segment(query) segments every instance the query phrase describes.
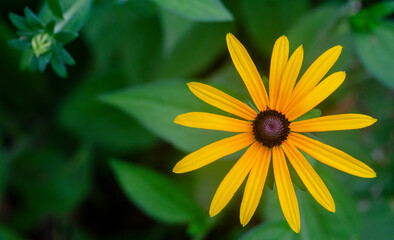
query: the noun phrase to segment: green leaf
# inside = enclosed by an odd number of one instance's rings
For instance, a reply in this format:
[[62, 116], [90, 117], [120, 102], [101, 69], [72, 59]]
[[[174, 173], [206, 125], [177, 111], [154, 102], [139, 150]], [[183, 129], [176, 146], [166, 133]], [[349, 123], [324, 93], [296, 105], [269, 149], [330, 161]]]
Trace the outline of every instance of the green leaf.
[[275, 184], [275, 179], [273, 169], [273, 165], [272, 161], [270, 161], [270, 165], [268, 171], [265, 183], [265, 186], [269, 188], [271, 190], [273, 190], [274, 182]]
[[252, 100], [251, 100], [248, 98], [244, 97], [242, 101], [244, 103], [253, 109], [254, 111], [259, 112], [261, 111], [255, 106], [255, 105]]
[[190, 28], [195, 25], [195, 22], [181, 17], [165, 9], [159, 9], [160, 22], [162, 26], [163, 30], [163, 36], [164, 34], [163, 40], [164, 44], [163, 51], [165, 55], [168, 55], [179, 41], [182, 37], [183, 39], [189, 30], [190, 32]]
[[295, 240], [299, 239], [297, 234], [292, 231], [286, 221], [281, 221], [279, 222], [269, 223], [265, 223], [253, 228], [245, 233], [240, 239], [241, 240], [258, 240], [262, 239], [267, 240]]
[[[149, 1], [132, 1], [120, 6], [116, 7], [111, 4], [106, 4], [100, 5], [94, 8], [92, 15], [84, 30], [84, 37], [92, 50], [93, 63], [96, 70], [100, 72], [110, 72], [114, 70], [124, 73], [128, 78], [129, 83], [136, 83], [147, 82], [153, 79], [158, 73], [158, 63], [161, 58], [162, 50], [161, 31], [157, 16], [149, 14], [149, 10], [144, 7], [134, 6], [138, 3], [143, 5], [149, 3], [152, 5]], [[116, 38], [112, 34], [108, 34], [108, 29], [117, 34]]]
[[183, 113], [195, 111], [208, 111], [218, 112], [214, 108], [204, 103], [192, 94], [187, 87], [186, 82], [177, 80], [171, 81], [170, 80], [138, 87], [134, 87], [129, 89], [113, 93], [106, 94], [101, 97], [102, 101], [112, 104], [139, 121], [139, 122], [153, 133], [172, 144], [176, 147], [184, 151], [189, 152], [193, 151], [215, 141], [231, 135], [231, 134], [223, 132], [190, 128], [178, 125], [173, 122], [176, 116]]
[[0, 225], [0, 239], [5, 240], [22, 240], [25, 238], [23, 238], [16, 232], [10, 228], [2, 225], [1, 227]]
[[67, 77], [67, 70], [64, 63], [60, 61], [56, 58], [55, 57], [51, 59], [51, 66], [52, 68], [60, 77], [65, 78]]
[[389, 88], [394, 89], [394, 70], [391, 63], [394, 62], [394, 44], [393, 46], [394, 38], [394, 24], [390, 22], [380, 23], [374, 30], [367, 32], [352, 31], [355, 49], [358, 55], [361, 62], [368, 71], [378, 80], [383, 84]]
[[[266, 189], [263, 192], [262, 199], [263, 197], [262, 201], [264, 204], [262, 208], [263, 218], [270, 222], [283, 221], [285, 221], [285, 218], [281, 209], [281, 208], [278, 197], [277, 189], [276, 187], [271, 191], [265, 191]], [[301, 227], [301, 233], [302, 231], [304, 226], [302, 224]], [[288, 226], [290, 232], [292, 230], [291, 229], [289, 225]], [[301, 193], [304, 194], [306, 193]]]
[[26, 31], [30, 31], [32, 30], [28, 24], [25, 18], [22, 17], [13, 13], [9, 13], [9, 17], [13, 25], [19, 30]]
[[31, 46], [31, 42], [26, 38], [22, 38], [18, 39], [13, 39], [9, 41], [8, 40], [8, 44], [15, 48], [20, 50], [24, 50], [30, 47]]
[[[33, 72], [37, 70], [38, 64], [38, 58], [34, 55], [31, 59], [31, 60], [28, 66], [27, 67], [28, 70], [33, 71]], [[29, 50], [24, 50], [26, 51], [30, 50], [28, 49]]]
[[363, 9], [349, 19], [351, 24], [354, 31], [368, 31], [372, 30], [379, 25], [381, 20], [385, 17], [388, 16], [394, 12], [394, 1], [385, 1], [387, 2], [383, 2], [377, 3], [366, 9]]
[[29, 31], [23, 31], [17, 30], [16, 32], [19, 37], [25, 37], [30, 38], [35, 37], [33, 36], [37, 33], [33, 30]]
[[360, 239], [364, 240], [377, 239], [389, 239], [394, 235], [394, 230], [391, 226], [394, 221], [394, 213], [390, 205], [389, 199], [385, 198], [383, 201], [383, 199], [376, 201], [368, 202], [371, 204], [368, 210], [364, 213], [362, 217], [363, 221], [363, 226], [361, 230]]
[[[225, 87], [224, 91], [234, 97], [245, 102], [249, 102], [254, 105], [250, 100], [250, 96], [242, 79], [236, 69], [230, 58], [229, 58], [225, 64], [219, 69], [209, 76], [208, 81], [210, 84]], [[263, 81], [264, 83], [264, 76]]]
[[53, 34], [56, 22], [56, 21], [53, 20], [46, 24], [45, 28], [45, 32], [46, 32], [52, 35]]
[[77, 38], [78, 37], [78, 33], [74, 32], [69, 32], [63, 31], [55, 34], [54, 37], [57, 41], [65, 45], [71, 42]]
[[[309, 5], [309, 0], [295, 0], [291, 1], [283, 0], [245, 0], [241, 2], [242, 16], [241, 20], [243, 20], [247, 33], [251, 36], [251, 40], [254, 42], [257, 49], [267, 56], [270, 56], [276, 39], [283, 35], [306, 11]], [[292, 44], [292, 39], [290, 39], [290, 43]]]
[[[55, 28], [55, 32], [65, 31], [72, 32], [79, 32], [86, 22], [90, 13], [92, 4], [92, 0], [60, 0], [60, 6], [63, 11], [63, 19], [57, 22]], [[58, 19], [56, 15], [52, 12], [48, 4], [44, 4], [44, 5], [39, 15], [40, 19], [45, 23]]]
[[375, 4], [368, 8], [367, 10], [369, 14], [372, 18], [374, 18], [378, 19], [386, 17], [390, 15], [394, 12], [394, 1], [390, 0], [386, 0], [388, 1], [383, 1]]
[[63, 19], [63, 14], [62, 9], [60, 4], [60, 0], [47, 0], [47, 2], [49, 6], [50, 9], [55, 16], [61, 19]]
[[191, 19], [195, 21], [213, 22], [218, 21], [232, 21], [233, 17], [231, 13], [227, 10], [220, 0], [204, 0], [194, 1], [172, 0], [151, 0], [156, 3], [160, 6], [171, 11], [176, 13], [185, 18]]
[[[172, 41], [174, 42], [168, 44], [170, 48], [165, 49], [163, 60], [160, 71], [160, 78], [186, 77], [200, 73], [205, 69], [211, 66], [226, 50], [225, 39], [225, 35], [233, 29], [233, 25], [230, 23], [193, 23], [192, 25], [185, 27], [182, 34]], [[170, 30], [168, 26], [166, 30], [170, 32], [166, 35], [172, 34], [173, 30]], [[177, 21], [185, 21], [185, 20], [177, 17]], [[182, 61], [182, 66], [178, 65]], [[178, 24], [173, 26], [176, 27], [180, 25]]]
[[14, 214], [15, 220], [22, 226], [29, 225], [47, 215], [57, 215], [66, 213], [75, 208], [86, 196], [90, 187], [90, 181], [91, 177], [90, 168], [90, 150], [86, 147], [81, 147], [74, 156], [69, 158], [54, 150], [40, 149], [31, 150], [24, 153], [13, 159], [11, 166], [12, 172], [10, 181], [14, 189], [21, 197], [22, 201], [18, 212]]
[[75, 61], [72, 56], [68, 53], [69, 52], [62, 47], [59, 47], [57, 51], [56, 52], [56, 53], [58, 56], [65, 64], [70, 65], [75, 65]]
[[106, 74], [95, 74], [83, 80], [81, 84], [76, 86], [75, 91], [70, 94], [60, 108], [59, 118], [60, 124], [78, 138], [96, 144], [103, 149], [119, 152], [126, 152], [146, 149], [155, 144], [156, 138], [135, 121], [121, 111], [98, 100], [98, 95], [108, 91], [113, 91], [128, 86], [127, 78], [123, 75], [117, 72], [113, 72]]
[[31, 26], [36, 29], [42, 29], [44, 27], [41, 21], [37, 16], [37, 15], [30, 10], [30, 8], [26, 7], [25, 6], [24, 12], [26, 17], [27, 23]]
[[321, 116], [321, 110], [319, 109], [313, 109], [309, 111], [300, 117], [292, 121], [292, 122], [306, 120], [316, 118]]
[[287, 160], [287, 164], [291, 178], [292, 183], [302, 191], [304, 192], [308, 189], [306, 187], [293, 167], [291, 163]]
[[341, 11], [341, 6], [333, 3], [329, 4], [321, 5], [313, 10], [302, 16], [289, 30], [287, 36], [290, 42], [290, 49], [296, 50], [295, 49], [302, 44], [304, 49], [304, 59], [301, 71], [302, 73], [322, 54], [330, 48], [340, 44], [343, 48], [340, 57], [331, 69], [328, 74], [338, 71], [346, 70], [352, 62], [353, 58], [350, 27], [345, 15], [344, 11]]
[[50, 62], [52, 57], [52, 52], [47, 52], [47, 53], [40, 55], [38, 59], [37, 58], [38, 69], [39, 71], [44, 72], [47, 66]]
[[196, 204], [194, 200], [172, 181], [164, 176], [152, 170], [144, 167], [118, 160], [111, 160], [110, 163], [118, 182], [129, 199], [148, 215], [157, 220], [167, 223], [188, 223], [204, 216], [205, 214], [200, 207]]

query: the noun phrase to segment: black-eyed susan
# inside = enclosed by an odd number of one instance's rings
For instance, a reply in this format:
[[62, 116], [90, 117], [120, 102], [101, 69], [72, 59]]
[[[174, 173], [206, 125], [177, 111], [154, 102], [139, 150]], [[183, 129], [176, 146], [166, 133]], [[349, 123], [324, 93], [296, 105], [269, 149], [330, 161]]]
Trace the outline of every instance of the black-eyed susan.
[[289, 59], [289, 41], [284, 35], [276, 41], [273, 49], [269, 77], [269, 98], [259, 73], [243, 45], [231, 34], [227, 34], [227, 45], [234, 64], [245, 84], [259, 112], [240, 101], [215, 88], [201, 83], [193, 82], [188, 84], [191, 91], [199, 98], [207, 103], [240, 118], [222, 116], [215, 114], [199, 112], [184, 113], [176, 117], [175, 123], [189, 127], [235, 132], [239, 134], [210, 144], [188, 155], [176, 164], [173, 171], [179, 174], [197, 169], [225, 156], [250, 146], [224, 178], [214, 195], [210, 208], [210, 216], [215, 216], [226, 206], [244, 180], [248, 175], [240, 210], [240, 222], [244, 226], [249, 222], [257, 207], [261, 197], [271, 159], [280, 204], [284, 215], [291, 228], [296, 232], [300, 232], [300, 219], [298, 203], [287, 165], [286, 157], [316, 201], [329, 211], [335, 212], [335, 204], [329, 191], [321, 179], [299, 150], [304, 152], [323, 163], [353, 175], [366, 178], [376, 177], [375, 172], [368, 166], [344, 152], [299, 133], [355, 129], [366, 127], [374, 123], [376, 119], [362, 114], [342, 114], [322, 117], [306, 120], [294, 121], [320, 103], [339, 87], [345, 78], [345, 72], [336, 72], [321, 80], [340, 56], [342, 46], [336, 46], [323, 53], [305, 72], [296, 85], [296, 81], [303, 61], [303, 46], [298, 47]]

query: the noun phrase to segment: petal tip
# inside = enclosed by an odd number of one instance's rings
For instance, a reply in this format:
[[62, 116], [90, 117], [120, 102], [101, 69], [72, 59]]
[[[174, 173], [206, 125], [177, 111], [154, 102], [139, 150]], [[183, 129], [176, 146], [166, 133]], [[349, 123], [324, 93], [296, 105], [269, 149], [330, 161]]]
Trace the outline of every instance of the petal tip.
[[210, 217], [214, 217], [220, 212], [216, 212], [218, 211], [212, 207], [212, 204], [209, 211], [209, 215]]
[[226, 36], [226, 40], [228, 47], [230, 47], [230, 43], [232, 42], [236, 42], [237, 40], [237, 38], [231, 33], [227, 33]]
[[338, 45], [334, 47], [333, 48], [334, 51], [339, 51], [339, 54], [342, 50], [344, 48], [340, 45]]
[[187, 84], [187, 85], [190, 91], [192, 91], [194, 89], [195, 85], [195, 83], [194, 82], [190, 82], [188, 83]]
[[250, 219], [250, 218], [245, 217], [247, 216], [240, 216], [240, 222], [242, 226], [243, 227], [244, 227], [249, 223]]
[[291, 227], [294, 232], [298, 234], [300, 231], [300, 225], [296, 225], [298, 226], [293, 226], [295, 227], [291, 226]]
[[379, 120], [368, 116], [368, 123], [364, 126], [367, 127], [368, 127], [372, 125]]
[[184, 173], [185, 172], [179, 164], [179, 162], [174, 166], [173, 171], [173, 172], [179, 174], [180, 173]]
[[299, 233], [300, 231], [301, 225], [299, 217], [298, 219], [294, 219], [294, 220], [290, 222], [288, 220], [288, 223], [291, 228], [294, 232]]
[[179, 119], [181, 115], [179, 115], [175, 117], [173, 121], [175, 124], [179, 124]]
[[187, 84], [187, 85], [189, 88], [195, 86], [196, 84], [196, 82], [190, 82], [188, 83]]
[[373, 169], [366, 165], [366, 169], [368, 171], [364, 174], [365, 175], [361, 177], [365, 178], [373, 178], [377, 177], [377, 175], [375, 171]]
[[336, 211], [336, 207], [334, 202], [330, 203], [330, 204], [327, 209], [329, 211], [333, 213], [337, 212]]
[[336, 72], [330, 75], [329, 77], [332, 76], [332, 77], [336, 77], [338, 81], [342, 83], [345, 79], [346, 77], [346, 72], [344, 71], [339, 71], [337, 72]]
[[186, 84], [189, 88], [191, 92], [192, 90], [193, 94], [195, 90], [203, 85], [202, 83], [196, 82], [190, 82]]
[[287, 35], [283, 35], [279, 38], [281, 39], [288, 40], [286, 36]]
[[288, 42], [288, 40], [286, 36], [284, 35], [281, 36], [275, 41], [274, 48], [275, 46], [276, 45], [280, 43], [283, 44], [284, 42]]
[[369, 172], [363, 174], [361, 177], [364, 178], [373, 178], [377, 177], [377, 176], [376, 172], [372, 169], [368, 167], [367, 171]]

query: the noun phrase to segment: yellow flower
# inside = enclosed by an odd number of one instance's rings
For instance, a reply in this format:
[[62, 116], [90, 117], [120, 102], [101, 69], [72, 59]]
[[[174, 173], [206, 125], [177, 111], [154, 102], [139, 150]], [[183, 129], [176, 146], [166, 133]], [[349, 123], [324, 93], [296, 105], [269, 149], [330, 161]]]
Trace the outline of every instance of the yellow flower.
[[188, 155], [176, 164], [173, 170], [176, 173], [188, 172], [202, 167], [218, 159], [248, 147], [245, 153], [235, 164], [223, 180], [217, 190], [212, 201], [209, 212], [211, 217], [217, 215], [227, 204], [248, 175], [240, 210], [240, 222], [244, 226], [249, 222], [257, 207], [260, 200], [271, 159], [281, 209], [291, 228], [298, 233], [300, 229], [300, 219], [298, 203], [287, 165], [286, 157], [316, 201], [329, 211], [335, 212], [335, 206], [332, 196], [321, 179], [299, 150], [304, 152], [321, 162], [335, 168], [353, 175], [366, 178], [376, 177], [376, 173], [371, 168], [346, 153], [304, 135], [299, 132], [317, 132], [363, 128], [372, 125], [377, 119], [361, 114], [343, 114], [320, 117], [308, 120], [294, 121], [320, 103], [341, 85], [345, 78], [345, 72], [336, 72], [321, 80], [340, 56], [342, 46], [336, 46], [323, 53], [307, 70], [295, 85], [303, 60], [303, 50], [302, 45], [296, 49], [289, 59], [289, 41], [284, 35], [275, 42], [272, 55], [269, 78], [269, 98], [257, 69], [245, 48], [230, 32], [226, 38], [229, 51], [234, 64], [245, 84], [259, 112], [258, 113], [242, 102], [211, 86], [195, 82], [187, 84], [191, 91], [199, 98], [209, 104], [238, 117], [234, 118], [209, 113], [197, 112], [182, 114], [176, 117], [175, 123], [189, 127], [235, 132], [240, 134], [212, 143]]

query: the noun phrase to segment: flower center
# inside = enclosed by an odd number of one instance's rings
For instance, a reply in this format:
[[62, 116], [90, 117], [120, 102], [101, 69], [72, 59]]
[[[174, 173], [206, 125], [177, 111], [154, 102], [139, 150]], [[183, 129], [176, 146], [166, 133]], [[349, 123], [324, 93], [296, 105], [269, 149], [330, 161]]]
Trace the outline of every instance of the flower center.
[[260, 142], [265, 146], [269, 148], [280, 145], [285, 140], [286, 140], [288, 135], [290, 131], [289, 127], [290, 123], [286, 117], [282, 114], [274, 110], [268, 109], [259, 113], [253, 122], [253, 132], [256, 140]]

